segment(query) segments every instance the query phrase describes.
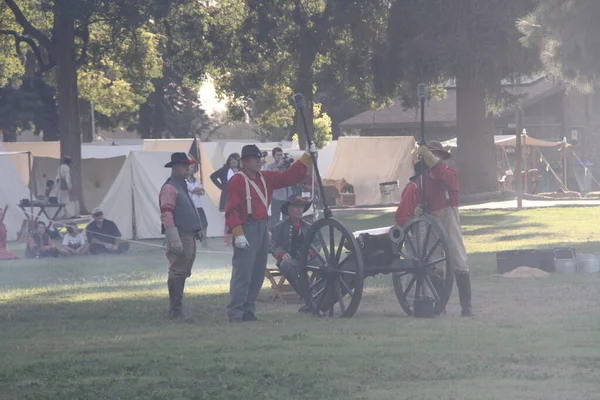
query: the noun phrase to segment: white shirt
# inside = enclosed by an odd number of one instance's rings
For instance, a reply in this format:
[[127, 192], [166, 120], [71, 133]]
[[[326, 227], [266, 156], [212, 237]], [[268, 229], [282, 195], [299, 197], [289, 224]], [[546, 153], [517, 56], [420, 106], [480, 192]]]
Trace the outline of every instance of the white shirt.
[[229, 168], [227, 176], [227, 181], [229, 181], [235, 174], [235, 172], [230, 168]]
[[86, 239], [85, 235], [81, 232], [76, 235], [77, 236], [72, 236], [72, 235], [68, 233], [64, 236], [63, 241], [63, 246], [84, 246], [86, 243]]
[[202, 206], [201, 195], [193, 194], [192, 191], [197, 188], [199, 188], [203, 189], [203, 187], [200, 181], [200, 180], [197, 179], [192, 182], [190, 180], [186, 180], [186, 183], [188, 192], [192, 199], [196, 208], [202, 208]]

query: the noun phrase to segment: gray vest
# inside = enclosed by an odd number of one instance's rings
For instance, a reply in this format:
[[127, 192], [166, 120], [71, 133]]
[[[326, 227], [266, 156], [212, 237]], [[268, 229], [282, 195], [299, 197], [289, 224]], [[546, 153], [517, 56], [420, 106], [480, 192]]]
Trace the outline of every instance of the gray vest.
[[[192, 199], [188, 193], [185, 180], [180, 180], [172, 178], [168, 178], [164, 185], [169, 184], [176, 188], [177, 192], [175, 207], [173, 214], [174, 222], [179, 231], [179, 232], [186, 233], [198, 232], [202, 230], [199, 216]], [[164, 235], [165, 231], [164, 226], [160, 226]]]

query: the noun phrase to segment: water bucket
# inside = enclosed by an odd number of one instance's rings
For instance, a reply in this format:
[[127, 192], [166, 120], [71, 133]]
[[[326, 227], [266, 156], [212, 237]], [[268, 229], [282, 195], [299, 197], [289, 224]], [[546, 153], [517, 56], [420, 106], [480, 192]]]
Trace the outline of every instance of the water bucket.
[[588, 273], [596, 273], [600, 272], [600, 255], [596, 254], [585, 254], [581, 253], [583, 254], [578, 254], [579, 267], [581, 272]]
[[576, 274], [578, 267], [578, 261], [575, 256], [575, 253], [570, 249], [571, 257], [567, 258], [560, 258], [562, 259], [557, 258], [558, 252], [555, 256], [554, 260], [554, 264], [556, 272], [560, 274]]

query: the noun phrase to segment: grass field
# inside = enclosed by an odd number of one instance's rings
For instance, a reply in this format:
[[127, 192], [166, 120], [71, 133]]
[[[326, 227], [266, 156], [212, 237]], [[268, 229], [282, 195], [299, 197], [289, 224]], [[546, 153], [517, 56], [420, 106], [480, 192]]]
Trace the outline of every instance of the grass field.
[[[462, 215], [473, 278], [475, 319], [460, 319], [458, 301], [453, 294], [446, 314], [434, 320], [409, 319], [402, 314], [387, 276], [368, 279], [360, 309], [351, 320], [319, 320], [296, 312], [298, 304], [266, 303], [271, 288], [264, 287], [257, 313], [262, 322], [228, 325], [225, 314], [231, 259], [229, 254], [199, 252], [193, 276], [186, 288], [185, 306], [195, 323], [171, 323], [167, 321], [166, 262], [159, 248], [135, 245], [127, 256], [42, 261], [24, 260], [0, 263], [0, 400], [47, 399], [232, 399], [407, 399], [416, 400], [597, 399], [600, 376], [600, 282], [597, 276], [552, 276], [545, 279], [507, 279], [490, 277], [495, 271], [495, 251], [568, 245], [585, 252], [600, 251], [600, 208], [561, 208], [516, 212], [469, 212]], [[372, 213], [342, 214], [343, 221], [353, 230], [388, 225], [392, 216]], [[214, 240], [210, 248], [222, 252], [230, 251]]]

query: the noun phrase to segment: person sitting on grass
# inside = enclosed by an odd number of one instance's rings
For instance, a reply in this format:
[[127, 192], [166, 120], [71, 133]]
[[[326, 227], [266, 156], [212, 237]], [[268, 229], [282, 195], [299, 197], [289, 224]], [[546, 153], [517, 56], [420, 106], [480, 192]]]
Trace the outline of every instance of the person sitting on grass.
[[68, 256], [72, 256], [86, 254], [89, 248], [87, 244], [85, 236], [75, 223], [70, 223], [66, 225], [67, 233], [63, 239], [63, 245], [59, 252], [63, 255]]
[[58, 257], [59, 253], [50, 237], [46, 231], [46, 226], [44, 222], [39, 221], [36, 225], [36, 231], [29, 236], [27, 243], [25, 254], [25, 258], [35, 258]]
[[104, 218], [103, 210], [99, 208], [96, 208], [92, 211], [93, 221], [88, 224], [86, 228], [86, 232], [89, 245], [89, 252], [94, 255], [101, 254], [122, 254], [127, 252], [130, 246], [129, 243], [120, 241], [121, 234], [117, 226], [114, 222]]
[[15, 253], [11, 252], [6, 249], [7, 235], [7, 229], [4, 223], [4, 216], [8, 208], [8, 204], [4, 209], [0, 209], [0, 260], [12, 260], [18, 258]]

